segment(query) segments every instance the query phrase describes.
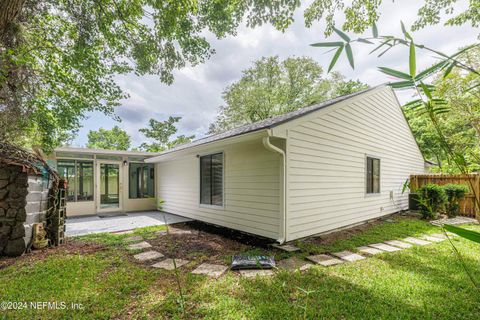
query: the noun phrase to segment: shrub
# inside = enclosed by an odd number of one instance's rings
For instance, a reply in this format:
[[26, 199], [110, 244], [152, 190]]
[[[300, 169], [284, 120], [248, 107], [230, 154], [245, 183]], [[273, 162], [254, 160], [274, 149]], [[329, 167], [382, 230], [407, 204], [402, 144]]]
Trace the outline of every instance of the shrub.
[[460, 184], [448, 184], [443, 186], [443, 188], [447, 196], [447, 202], [445, 206], [448, 217], [454, 217], [458, 215], [460, 207], [459, 201], [462, 200], [469, 191], [469, 189], [466, 185]]
[[433, 184], [426, 184], [417, 190], [419, 207], [423, 218], [427, 219], [436, 218], [439, 211], [442, 210], [447, 201], [447, 196], [444, 189], [441, 186]]

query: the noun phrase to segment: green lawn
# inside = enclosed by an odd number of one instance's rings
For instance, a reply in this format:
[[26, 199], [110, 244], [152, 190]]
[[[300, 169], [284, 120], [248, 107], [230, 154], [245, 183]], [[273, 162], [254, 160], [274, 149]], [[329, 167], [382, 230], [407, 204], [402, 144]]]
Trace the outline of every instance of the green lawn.
[[[125, 235], [98, 235], [85, 237], [81, 240], [101, 242], [105, 249], [90, 253], [59, 252], [38, 260], [22, 259], [13, 265], [0, 270], [0, 287], [1, 301], [40, 301], [75, 302], [83, 305], [83, 310], [16, 310], [2, 313], [9, 319], [44, 318], [48, 319], [71, 318], [79, 319], [138, 318], [275, 319], [405, 319], [480, 319], [480, 291], [473, 287], [448, 242], [413, 248], [394, 253], [387, 253], [356, 262], [328, 268], [315, 267], [304, 273], [292, 272], [280, 272], [270, 278], [245, 279], [230, 273], [216, 280], [184, 273], [179, 276], [186, 308], [181, 308], [182, 301], [173, 272], [154, 270], [135, 264], [121, 242]], [[384, 240], [399, 239], [406, 236], [438, 232], [439, 229], [425, 222], [409, 218], [376, 225], [346, 239], [339, 239], [326, 244], [299, 243], [304, 251], [313, 252], [337, 251]], [[478, 281], [480, 281], [480, 245], [456, 238], [454, 242]], [[136, 231], [150, 238], [154, 229]], [[480, 230], [480, 226], [472, 226], [475, 230]]]

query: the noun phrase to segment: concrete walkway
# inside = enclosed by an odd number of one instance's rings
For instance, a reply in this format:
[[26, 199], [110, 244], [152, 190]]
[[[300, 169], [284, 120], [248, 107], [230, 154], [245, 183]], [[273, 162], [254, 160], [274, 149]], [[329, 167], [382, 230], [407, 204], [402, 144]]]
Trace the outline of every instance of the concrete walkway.
[[75, 236], [106, 232], [116, 232], [151, 226], [164, 225], [166, 219], [168, 224], [190, 221], [190, 219], [175, 215], [156, 211], [147, 211], [143, 212], [126, 213], [126, 215], [101, 218], [97, 216], [82, 217], [74, 218], [68, 218], [66, 222], [66, 236]]

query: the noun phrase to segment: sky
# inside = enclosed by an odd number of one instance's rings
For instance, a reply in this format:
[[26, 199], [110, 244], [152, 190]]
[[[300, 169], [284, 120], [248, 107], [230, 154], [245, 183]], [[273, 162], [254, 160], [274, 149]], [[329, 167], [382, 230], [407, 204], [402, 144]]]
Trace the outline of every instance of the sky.
[[[174, 72], [175, 80], [172, 85], [162, 84], [157, 76], [146, 76], [124, 75], [116, 77], [119, 86], [130, 95], [116, 110], [116, 114], [122, 121], [118, 122], [98, 112], [88, 114], [71, 146], [84, 147], [87, 142], [87, 135], [90, 130], [109, 129], [116, 125], [124, 129], [132, 138], [132, 147], [137, 147], [147, 139], [137, 130], [146, 126], [150, 117], [162, 121], [171, 116], [179, 116], [183, 118], [178, 125], [178, 134], [195, 135], [197, 139], [206, 135], [209, 125], [213, 121], [222, 102], [221, 94], [225, 87], [241, 78], [242, 71], [252, 66], [252, 62], [264, 56], [278, 56], [282, 59], [292, 56], [310, 56], [327, 70], [333, 53], [324, 54], [325, 49], [310, 47], [312, 43], [326, 41], [337, 41], [338, 37], [334, 35], [326, 39], [323, 33], [325, 29], [323, 23], [316, 23], [310, 28], [305, 27], [302, 7], [295, 13], [295, 22], [283, 33], [268, 25], [252, 29], [244, 26], [239, 29], [237, 35], [218, 40], [213, 36], [206, 37], [216, 52], [206, 63], [182, 69]], [[368, 54], [373, 47], [361, 44], [353, 46], [355, 61], [355, 70], [351, 69], [344, 55], [341, 56], [334, 69], [350, 79], [357, 79], [372, 86], [394, 80], [378, 71], [377, 66], [385, 66], [403, 71], [408, 71], [408, 53], [406, 48], [398, 47], [380, 58]], [[416, 42], [430, 46], [445, 53], [454, 53], [458, 48], [474, 42], [479, 31], [468, 26], [452, 27], [439, 24], [413, 33]], [[417, 19], [417, 12], [423, 1], [413, 0], [392, 1], [384, 0], [380, 12], [380, 19], [377, 24], [380, 33], [401, 36], [400, 19], [408, 26]], [[417, 55], [417, 70], [431, 65], [436, 61], [429, 52], [419, 51]], [[399, 92], [400, 101], [407, 101], [412, 94], [407, 92]], [[335, 23], [340, 26], [343, 18], [340, 14]], [[367, 31], [365, 35], [370, 35], [372, 31]], [[308, 6], [308, 1], [301, 6]]]

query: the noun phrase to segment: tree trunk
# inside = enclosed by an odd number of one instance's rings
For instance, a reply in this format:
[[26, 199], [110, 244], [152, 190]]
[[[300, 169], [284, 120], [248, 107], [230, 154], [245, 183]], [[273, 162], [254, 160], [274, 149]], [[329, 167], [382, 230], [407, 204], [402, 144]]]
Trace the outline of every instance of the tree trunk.
[[19, 15], [26, 0], [1, 0], [0, 3], [0, 38], [3, 38], [4, 35], [9, 26]]

